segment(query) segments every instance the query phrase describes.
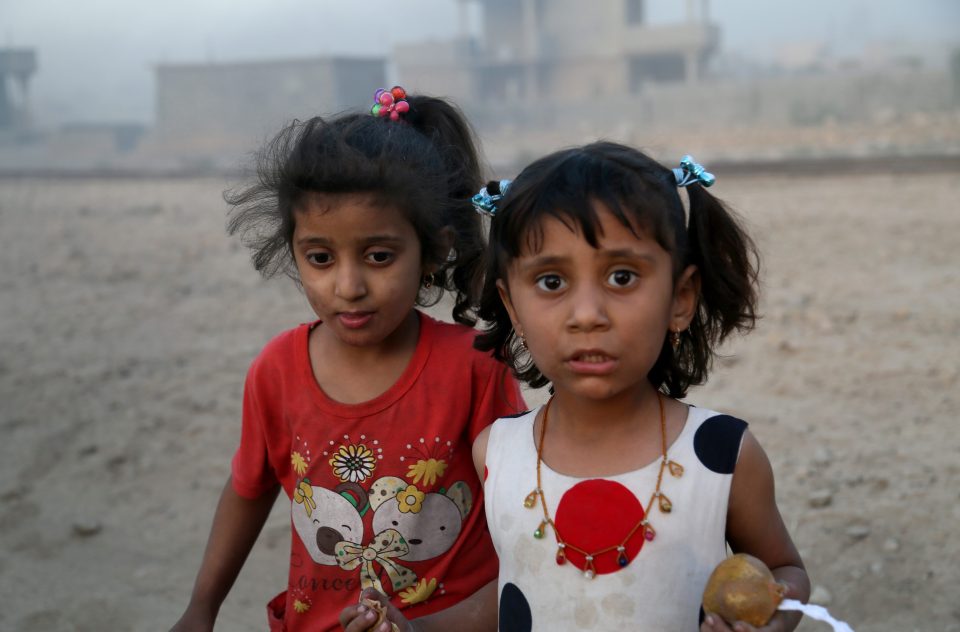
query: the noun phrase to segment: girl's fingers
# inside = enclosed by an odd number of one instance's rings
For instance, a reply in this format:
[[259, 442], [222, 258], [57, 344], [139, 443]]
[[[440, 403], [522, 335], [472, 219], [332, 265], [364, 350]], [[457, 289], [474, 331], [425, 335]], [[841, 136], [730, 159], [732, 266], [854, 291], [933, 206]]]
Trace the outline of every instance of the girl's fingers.
[[721, 618], [714, 614], [707, 614], [701, 628], [701, 632], [731, 632], [730, 628]]
[[361, 605], [357, 604], [355, 605], [349, 606], [343, 609], [340, 614], [338, 620], [341, 626], [345, 628], [348, 624], [351, 621], [361, 612]]
[[779, 626], [767, 627], [759, 629], [745, 622], [741, 621], [735, 622], [732, 626], [727, 624], [723, 619], [714, 614], [708, 614], [705, 618], [704, 622], [701, 626], [701, 632], [770, 632], [781, 629]]
[[[373, 624], [376, 620], [377, 614], [370, 609], [361, 605], [349, 607], [341, 613], [340, 622], [344, 632], [366, 632]], [[354, 613], [351, 617], [347, 611], [352, 610]]]
[[[365, 615], [354, 620], [353, 625], [357, 627], [347, 628], [347, 632], [365, 632], [370, 629], [373, 625], [377, 618], [377, 614], [369, 610]], [[381, 632], [382, 626], [378, 629], [374, 632]], [[389, 627], [386, 631], [389, 632]]]
[[362, 590], [360, 594], [361, 599], [367, 598], [368, 599], [372, 599], [377, 600], [380, 593], [376, 589], [368, 587]]
[[389, 600], [387, 600], [386, 596], [382, 593], [373, 588], [367, 588], [362, 591], [360, 596], [361, 600], [364, 599], [370, 599], [378, 602], [385, 606], [389, 604]]

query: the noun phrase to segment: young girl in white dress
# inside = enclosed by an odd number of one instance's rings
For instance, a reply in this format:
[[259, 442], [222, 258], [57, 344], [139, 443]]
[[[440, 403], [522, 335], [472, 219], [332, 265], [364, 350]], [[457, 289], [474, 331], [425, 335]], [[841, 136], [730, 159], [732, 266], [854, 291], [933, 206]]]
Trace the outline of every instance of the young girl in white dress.
[[[756, 629], [742, 621], [731, 626], [702, 610], [701, 599], [709, 574], [732, 551], [752, 554], [770, 567], [790, 598], [807, 601], [809, 579], [776, 505], [772, 469], [762, 448], [741, 419], [681, 402], [689, 386], [705, 382], [716, 347], [733, 331], [753, 328], [756, 302], [756, 253], [749, 237], [723, 203], [706, 191], [714, 177], [687, 156], [676, 170], [666, 168], [635, 149], [604, 141], [555, 153], [530, 164], [504, 192], [504, 183], [492, 183], [477, 198], [479, 206], [492, 213], [486, 281], [479, 315], [489, 324], [476, 345], [512, 366], [517, 377], [534, 387], [550, 385], [552, 395], [546, 404], [519, 417], [503, 418], [479, 434], [473, 446], [474, 463], [484, 482], [487, 522], [500, 562], [496, 605], [489, 593], [478, 611], [496, 607], [500, 632], [591, 630], [746, 632]], [[762, 631], [793, 631], [800, 619], [798, 614], [778, 612]], [[349, 626], [354, 609], [340, 617], [348, 632], [366, 629]], [[689, 214], [685, 210], [678, 188], [687, 187]], [[457, 629], [472, 629], [469, 616], [461, 616]], [[409, 629], [426, 629], [391, 617]], [[467, 601], [447, 613], [451, 618]]]

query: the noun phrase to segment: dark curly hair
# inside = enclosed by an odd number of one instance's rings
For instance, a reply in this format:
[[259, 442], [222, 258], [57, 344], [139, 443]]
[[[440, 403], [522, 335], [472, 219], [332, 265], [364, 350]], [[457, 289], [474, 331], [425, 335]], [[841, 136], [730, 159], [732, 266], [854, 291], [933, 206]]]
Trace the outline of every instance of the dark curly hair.
[[626, 228], [642, 230], [672, 255], [674, 281], [690, 263], [699, 269], [700, 293], [696, 312], [675, 353], [665, 335], [661, 352], [647, 378], [655, 387], [676, 398], [685, 396], [689, 386], [705, 382], [717, 346], [734, 330], [747, 331], [755, 325], [759, 260], [755, 246], [732, 212], [697, 183], [687, 188], [690, 205], [688, 223], [673, 172], [634, 148], [610, 142], [598, 142], [581, 147], [562, 150], [538, 160], [524, 169], [508, 189], [491, 224], [485, 279], [478, 314], [485, 324], [474, 345], [511, 366], [516, 376], [536, 389], [549, 382], [522, 347], [496, 289], [497, 278], [506, 281], [508, 267], [513, 259], [542, 241], [542, 221], [549, 216], [578, 227], [586, 241], [597, 248], [600, 223], [596, 203], [603, 203]]
[[315, 193], [359, 193], [371, 195], [374, 204], [397, 209], [410, 221], [420, 239], [422, 262], [439, 268], [427, 284], [423, 278], [416, 305], [434, 305], [446, 290], [455, 293], [454, 320], [472, 326], [476, 321], [473, 311], [482, 280], [483, 227], [479, 216], [473, 211], [470, 200], [483, 180], [473, 132], [458, 108], [447, 100], [409, 94], [410, 110], [401, 122], [373, 116], [366, 112], [349, 112], [328, 119], [317, 117], [289, 124], [256, 155], [256, 178], [252, 184], [225, 192], [224, 198], [232, 207], [226, 230], [232, 235], [239, 234], [244, 244], [251, 248], [254, 267], [267, 278], [281, 272], [298, 281], [292, 244], [297, 212], [306, 196]]

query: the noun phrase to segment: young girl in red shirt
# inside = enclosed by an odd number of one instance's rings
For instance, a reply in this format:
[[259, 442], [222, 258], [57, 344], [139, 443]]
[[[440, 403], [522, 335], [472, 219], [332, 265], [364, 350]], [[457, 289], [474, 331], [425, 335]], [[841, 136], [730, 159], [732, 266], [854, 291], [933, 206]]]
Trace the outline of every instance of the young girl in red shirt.
[[[246, 381], [241, 435], [230, 477], [222, 493], [190, 603], [174, 630], [209, 630], [281, 490], [289, 497], [292, 531], [288, 588], [267, 605], [270, 630], [319, 630], [337, 628], [337, 615], [369, 586], [385, 593], [410, 618], [422, 617], [455, 604], [478, 591], [496, 591], [497, 562], [484, 518], [482, 489], [471, 459], [471, 442], [494, 419], [524, 409], [517, 385], [504, 366], [473, 347], [475, 318], [469, 307], [477, 297], [482, 240], [480, 219], [469, 200], [480, 183], [479, 163], [469, 127], [456, 107], [441, 99], [406, 95], [401, 88], [376, 93], [374, 111], [292, 123], [259, 156], [257, 182], [226, 197], [234, 207], [228, 228], [252, 247], [255, 268], [265, 275], [285, 272], [299, 284], [318, 319], [277, 335], [252, 363]], [[453, 324], [438, 322], [415, 308], [436, 303], [446, 290], [454, 294]]]

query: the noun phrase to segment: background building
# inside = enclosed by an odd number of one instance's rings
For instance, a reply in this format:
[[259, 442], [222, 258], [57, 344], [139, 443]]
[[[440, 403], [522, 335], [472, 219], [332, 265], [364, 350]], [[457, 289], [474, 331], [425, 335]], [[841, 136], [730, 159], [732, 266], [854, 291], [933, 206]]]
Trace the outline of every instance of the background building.
[[[461, 14], [460, 34], [448, 41], [399, 46], [396, 52], [397, 70], [402, 80], [425, 92], [450, 95], [475, 104], [494, 105], [525, 103], [556, 99], [578, 99], [641, 93], [647, 83], [697, 83], [705, 62], [716, 49], [720, 38], [717, 27], [709, 23], [706, 0], [687, 0], [687, 21], [671, 25], [655, 26], [647, 25], [643, 0], [603, 0], [587, 3], [576, 0], [460, 0]], [[481, 9], [482, 36], [478, 39], [471, 37], [471, 4]]]
[[0, 133], [21, 132], [27, 130], [30, 124], [29, 109], [29, 82], [37, 67], [36, 55], [33, 49], [0, 48]]
[[[483, 137], [491, 163], [510, 166], [555, 147], [589, 141], [604, 136], [647, 147], [664, 156], [694, 151], [707, 157], [743, 160], [953, 152], [959, 140], [951, 112], [956, 110], [952, 82], [942, 70], [926, 68], [897, 58], [894, 51], [878, 51], [880, 56], [840, 62], [820, 40], [801, 44], [791, 57], [765, 69], [722, 56], [720, 28], [711, 22], [709, 0], [687, 0], [675, 23], [648, 21], [646, 0], [460, 0], [460, 26], [452, 38], [397, 46], [394, 58], [399, 82], [409, 90], [451, 97], [463, 107]], [[954, 131], [943, 134], [945, 122]]]
[[[246, 62], [153, 64], [153, 121], [132, 122], [114, 118], [65, 120], [56, 128], [44, 125], [38, 109], [31, 112], [27, 89], [37, 64], [32, 49], [0, 49], [0, 172], [50, 170], [191, 172], [234, 169], [288, 121], [367, 106], [375, 89], [399, 83], [412, 92], [450, 97], [463, 108], [482, 140], [488, 163], [501, 173], [553, 149], [605, 137], [640, 146], [666, 160], [690, 152], [707, 161], [743, 162], [800, 159], [960, 155], [960, 53], [943, 47], [941, 60], [920, 57], [915, 46], [877, 39], [862, 48], [841, 50], [835, 37], [815, 31], [798, 40], [777, 42], [777, 55], [745, 57], [718, 24], [731, 29], [729, 5], [716, 3], [714, 16], [709, 0], [447, 0], [451, 24], [440, 40], [384, 36], [389, 56], [331, 54]], [[330, 39], [339, 27], [335, 10], [310, 17]], [[773, 13], [757, 17], [757, 25], [772, 25]]]
[[147, 149], [160, 155], [195, 156], [198, 161], [219, 163], [247, 150], [291, 120], [353, 108], [372, 99], [373, 89], [386, 84], [384, 58], [318, 57], [314, 58], [236, 63], [159, 65], [156, 69], [156, 126]]

